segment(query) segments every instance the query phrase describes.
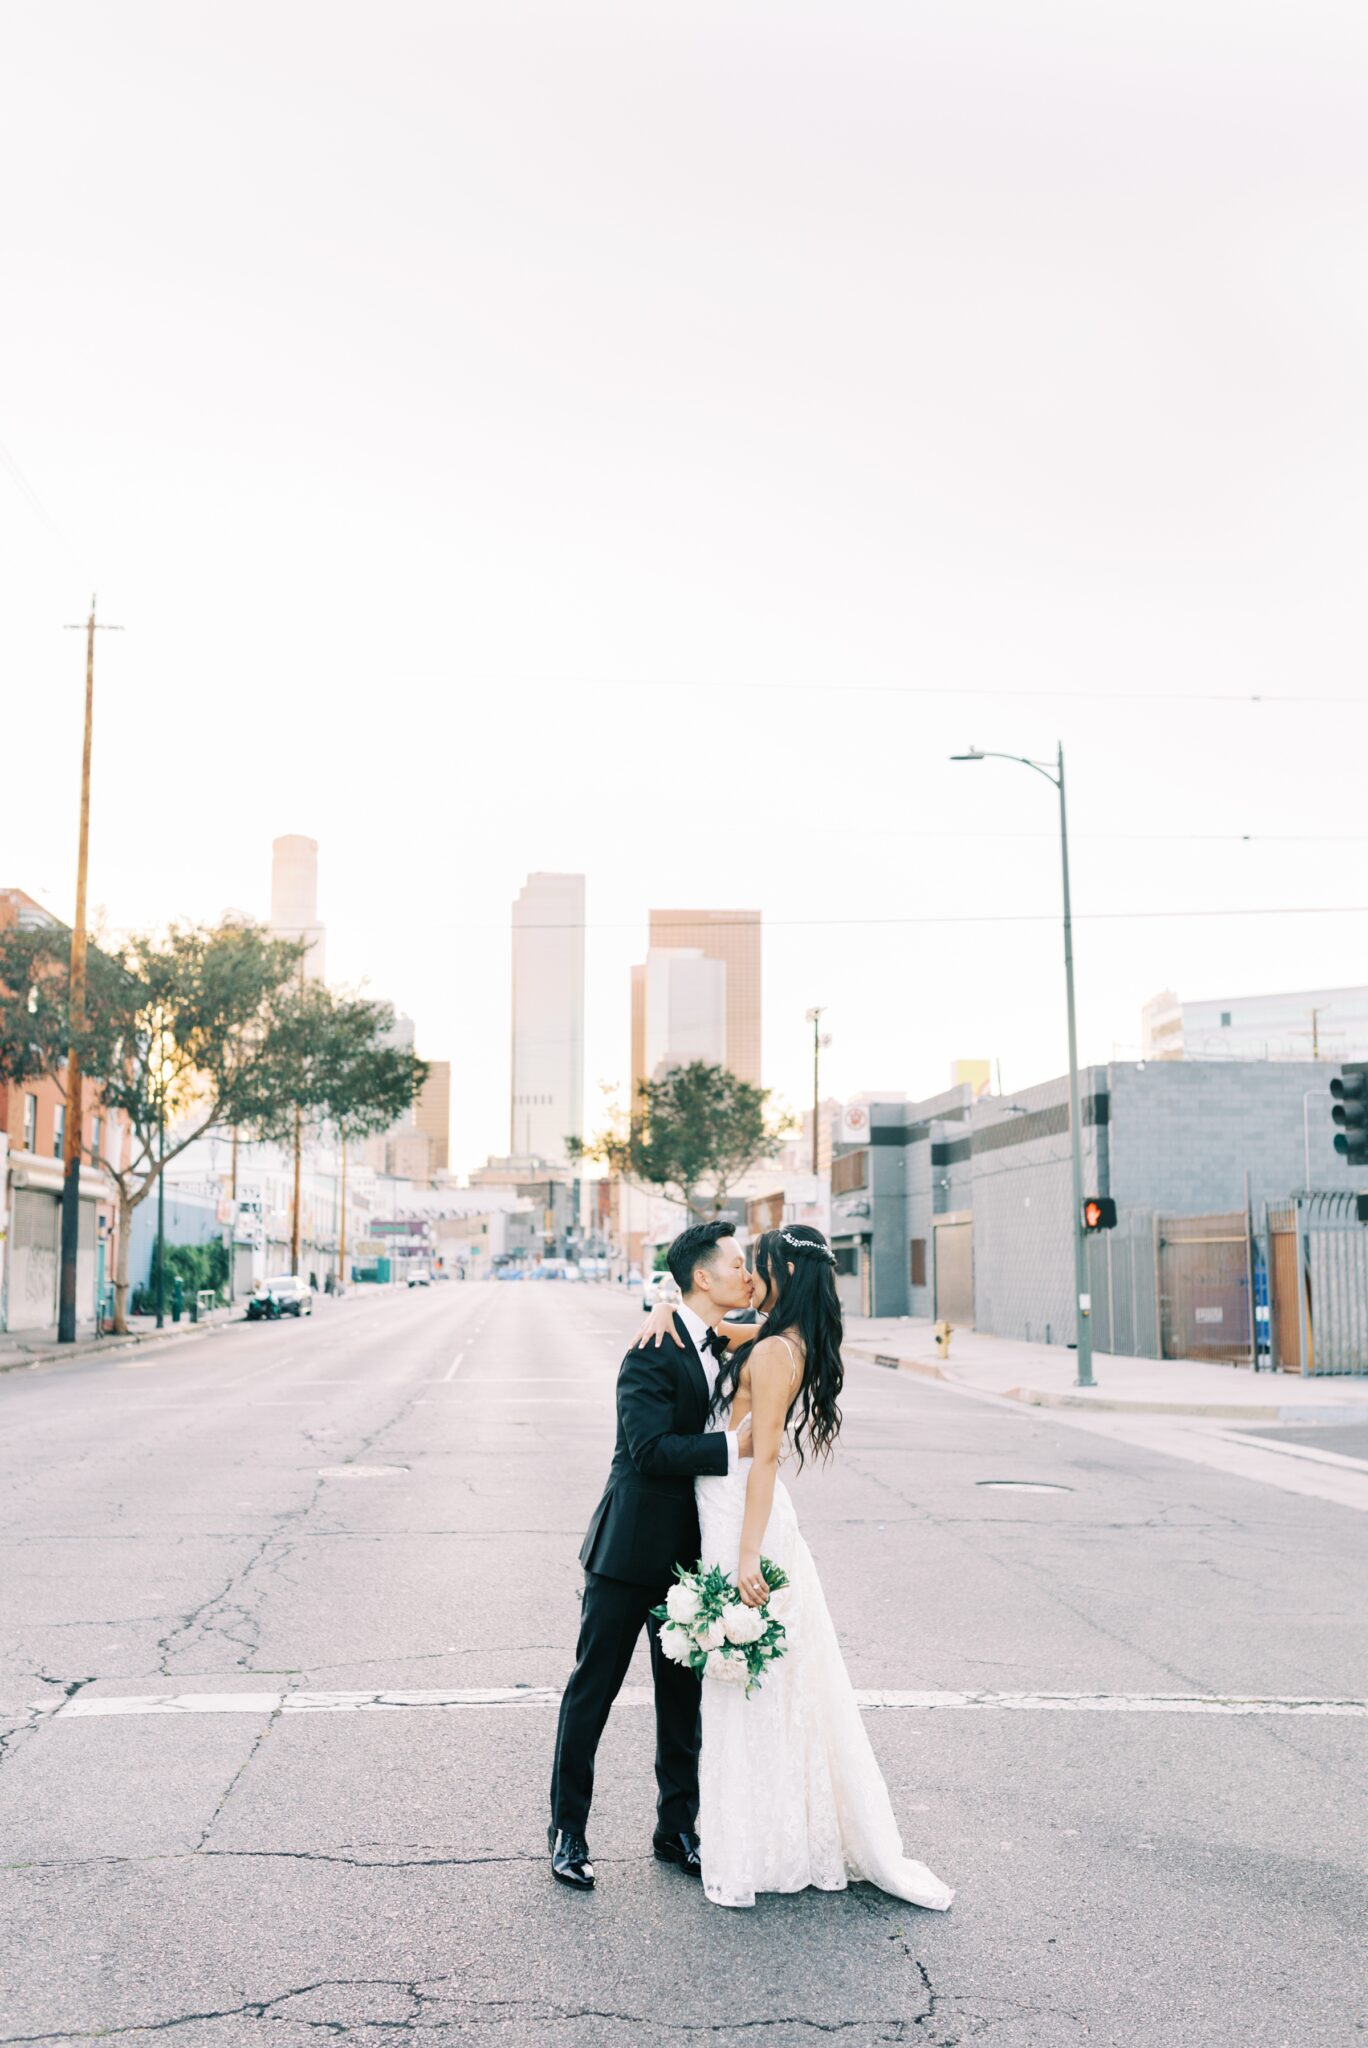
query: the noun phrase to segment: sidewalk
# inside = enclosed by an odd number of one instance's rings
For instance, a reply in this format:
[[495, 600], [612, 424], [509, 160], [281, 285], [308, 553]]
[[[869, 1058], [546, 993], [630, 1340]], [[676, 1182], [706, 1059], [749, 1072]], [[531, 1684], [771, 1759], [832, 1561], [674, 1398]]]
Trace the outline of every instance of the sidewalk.
[[947, 1360], [937, 1359], [931, 1320], [850, 1318], [846, 1324], [845, 1357], [939, 1379], [968, 1391], [1016, 1400], [1027, 1405], [1076, 1408], [1130, 1414], [1183, 1415], [1249, 1421], [1311, 1421], [1368, 1420], [1368, 1375], [1317, 1378], [1186, 1360], [1158, 1360], [1094, 1354], [1095, 1389], [1077, 1388], [1075, 1353], [1062, 1346], [1049, 1346], [954, 1329]]
[[13, 1334], [0, 1332], [0, 1373], [54, 1361], [67, 1361], [114, 1353], [145, 1345], [205, 1335], [231, 1321], [243, 1319], [244, 1310], [242, 1304], [216, 1310], [196, 1323], [192, 1323], [187, 1312], [177, 1324], [168, 1315], [163, 1329], [158, 1331], [153, 1317], [132, 1317], [128, 1334], [96, 1336], [92, 1323], [80, 1324], [76, 1341], [68, 1345], [57, 1344], [55, 1327]]

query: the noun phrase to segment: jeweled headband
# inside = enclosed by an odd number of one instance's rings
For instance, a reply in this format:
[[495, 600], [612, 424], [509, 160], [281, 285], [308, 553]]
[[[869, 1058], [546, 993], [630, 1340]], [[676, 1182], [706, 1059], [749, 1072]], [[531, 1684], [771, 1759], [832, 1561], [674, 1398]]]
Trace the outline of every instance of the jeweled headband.
[[798, 1251], [819, 1255], [835, 1264], [834, 1254], [827, 1245], [810, 1240], [797, 1238], [786, 1231], [781, 1231], [780, 1236], [786, 1244]]

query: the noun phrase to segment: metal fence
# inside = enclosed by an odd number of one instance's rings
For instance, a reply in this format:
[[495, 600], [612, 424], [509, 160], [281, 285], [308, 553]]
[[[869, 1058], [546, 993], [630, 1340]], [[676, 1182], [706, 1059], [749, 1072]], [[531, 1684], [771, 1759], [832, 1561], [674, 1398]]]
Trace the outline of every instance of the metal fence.
[[1346, 1191], [1309, 1192], [1283, 1204], [1268, 1204], [1264, 1224], [1271, 1313], [1272, 1363], [1281, 1370], [1319, 1376], [1368, 1373], [1368, 1227], [1358, 1221], [1355, 1193]]
[[1116, 1228], [1088, 1239], [1093, 1344], [1100, 1352], [1123, 1356], [1150, 1357], [1159, 1356], [1159, 1305], [1156, 1279], [1155, 1217], [1151, 1211], [1123, 1210]]

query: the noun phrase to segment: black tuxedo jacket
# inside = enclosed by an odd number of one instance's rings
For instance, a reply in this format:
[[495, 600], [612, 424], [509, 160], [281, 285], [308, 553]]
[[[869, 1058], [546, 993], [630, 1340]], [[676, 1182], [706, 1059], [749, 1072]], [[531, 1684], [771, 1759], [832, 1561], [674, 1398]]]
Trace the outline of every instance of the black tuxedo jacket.
[[692, 1568], [698, 1562], [700, 1538], [693, 1486], [696, 1475], [722, 1476], [729, 1470], [726, 1432], [705, 1430], [713, 1380], [676, 1316], [676, 1338], [630, 1351], [623, 1360], [617, 1382], [617, 1439], [607, 1485], [589, 1524], [579, 1558], [587, 1571], [637, 1585], [669, 1587], [676, 1562]]

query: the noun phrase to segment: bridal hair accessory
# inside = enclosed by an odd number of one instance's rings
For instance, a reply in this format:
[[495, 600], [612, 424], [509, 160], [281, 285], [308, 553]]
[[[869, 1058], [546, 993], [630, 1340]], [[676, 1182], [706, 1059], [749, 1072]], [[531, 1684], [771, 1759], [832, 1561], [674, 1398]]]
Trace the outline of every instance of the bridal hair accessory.
[[835, 1263], [834, 1255], [828, 1246], [810, 1240], [798, 1238], [783, 1230], [780, 1234], [786, 1244], [798, 1251], [821, 1256], [833, 1264]]

